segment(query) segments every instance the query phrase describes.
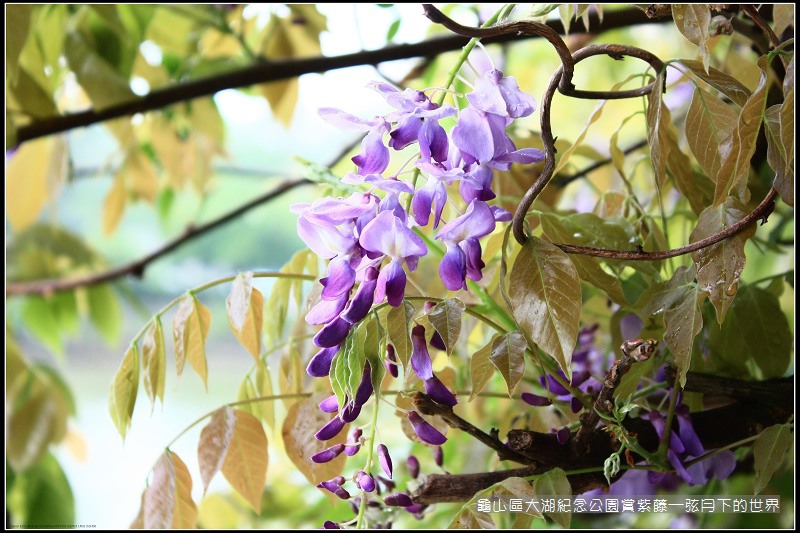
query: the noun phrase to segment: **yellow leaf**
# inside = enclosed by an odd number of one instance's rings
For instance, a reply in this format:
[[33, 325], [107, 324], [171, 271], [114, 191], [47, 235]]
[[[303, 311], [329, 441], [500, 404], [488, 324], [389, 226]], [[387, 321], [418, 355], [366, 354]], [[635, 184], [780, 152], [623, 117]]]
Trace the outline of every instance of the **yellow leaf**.
[[145, 529], [186, 529], [195, 527], [197, 520], [197, 509], [191, 497], [192, 480], [187, 467], [179, 457], [167, 449], [154, 467], [152, 481], [145, 492], [143, 500], [143, 518], [142, 523]]
[[238, 274], [233, 283], [230, 295], [226, 301], [227, 313], [230, 325], [239, 341], [253, 356], [255, 360], [259, 360], [261, 349], [261, 332], [263, 321], [264, 298], [260, 291], [252, 287], [253, 272], [247, 272]]
[[251, 504], [258, 514], [261, 509], [261, 496], [265, 482], [268, 464], [268, 444], [266, 435], [260, 422], [253, 416], [242, 411], [225, 408], [231, 411], [236, 420], [233, 434], [226, 451], [222, 469], [223, 474], [233, 488]]
[[290, 125], [298, 98], [299, 92], [299, 81], [296, 77], [291, 79], [272, 82], [259, 85], [259, 89], [269, 103], [274, 116], [286, 127]]
[[154, 408], [156, 398], [160, 398], [163, 403], [165, 385], [166, 363], [166, 355], [162, 324], [159, 316], [156, 316], [153, 324], [148, 331], [143, 341], [142, 348], [142, 364], [144, 372], [144, 388]]
[[175, 349], [176, 365], [178, 376], [182, 373], [184, 365], [187, 360], [199, 375], [207, 389], [207, 365], [205, 351], [205, 341], [210, 325], [211, 315], [209, 310], [192, 295], [187, 295], [181, 302], [173, 322], [173, 336]]
[[26, 142], [8, 160], [6, 179], [6, 206], [8, 220], [16, 231], [21, 231], [37, 220], [42, 210], [50, 198], [55, 187], [65, 177], [67, 169], [67, 159], [66, 146], [62, 137], [56, 136]]
[[318, 440], [313, 436], [321, 427], [329, 421], [329, 416], [319, 410], [318, 403], [327, 396], [323, 393], [317, 393], [312, 396], [291, 406], [284, 422], [282, 432], [284, 444], [287, 455], [305, 477], [314, 485], [339, 475], [343, 469], [346, 456], [342, 454], [330, 462], [318, 464], [311, 461], [311, 456], [331, 446], [345, 442], [347, 434], [347, 426], [332, 440], [324, 442]]
[[127, 197], [127, 192], [125, 186], [123, 172], [117, 172], [115, 179], [111, 189], [106, 197], [104, 204], [102, 224], [103, 232], [106, 236], [113, 233], [123, 214]]
[[472, 388], [469, 400], [471, 402], [485, 387], [488, 382], [494, 374], [495, 366], [491, 363], [490, 358], [494, 341], [497, 336], [495, 336], [482, 348], [473, 354], [470, 360], [470, 368], [471, 386]]
[[116, 374], [112, 384], [109, 405], [111, 416], [118, 430], [124, 439], [127, 430], [130, 426], [132, 413], [135, 405], [139, 382], [139, 360], [138, 345], [134, 342], [128, 349]]
[[158, 178], [154, 166], [140, 150], [134, 150], [128, 154], [122, 170], [130, 177], [129, 182], [133, 191], [139, 196], [151, 203], [155, 200], [158, 192]]
[[32, 369], [27, 369], [15, 381], [9, 392], [7, 406], [7, 447], [6, 454], [8, 462], [15, 471], [19, 472], [30, 467], [45, 455], [51, 443], [60, 442], [66, 433], [67, 408], [63, 397], [47, 376]]

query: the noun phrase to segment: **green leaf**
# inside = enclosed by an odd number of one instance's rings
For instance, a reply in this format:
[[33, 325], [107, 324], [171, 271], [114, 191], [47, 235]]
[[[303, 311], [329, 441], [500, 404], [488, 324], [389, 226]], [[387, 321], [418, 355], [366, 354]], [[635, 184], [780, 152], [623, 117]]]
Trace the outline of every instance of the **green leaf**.
[[107, 62], [90, 44], [78, 29], [73, 28], [67, 33], [64, 51], [69, 67], [75, 74], [78, 82], [88, 95], [92, 102], [95, 112], [126, 102], [130, 102], [138, 98], [130, 89], [129, 82], [116, 68]]
[[31, 18], [34, 6], [26, 4], [8, 4], [6, 7], [6, 55], [7, 77], [8, 83], [12, 86], [14, 85], [19, 57], [22, 50], [26, 43], [30, 26]]
[[333, 390], [340, 405], [346, 405], [346, 398], [353, 399], [355, 394], [362, 379], [367, 360], [365, 350], [366, 335], [363, 326], [351, 329], [341, 348], [332, 361], [330, 373]]
[[[261, 397], [272, 396], [274, 393], [269, 368], [263, 362], [259, 361], [257, 367], [255, 378], [248, 376], [243, 380], [238, 393], [237, 400], [250, 400]], [[240, 407], [242, 409], [267, 423], [270, 428], [275, 428], [275, 401], [256, 401], [244, 404]]]
[[107, 343], [112, 346], [118, 342], [122, 327], [122, 309], [111, 285], [109, 284], [100, 284], [88, 288], [87, 293], [89, 305], [89, 312], [91, 320], [102, 336]]
[[664, 320], [665, 324], [664, 341], [670, 349], [674, 358], [681, 387], [685, 387], [686, 375], [690, 367], [694, 339], [702, 329], [703, 323], [700, 307], [703, 295], [696, 283], [692, 283], [682, 299], [676, 306], [668, 309], [664, 312]]
[[115, 376], [114, 380], [111, 386], [109, 405], [111, 417], [123, 439], [131, 423], [131, 418], [135, 404], [139, 383], [139, 353], [138, 346], [135, 341], [128, 349]]
[[372, 313], [362, 327], [365, 328], [364, 350], [366, 359], [370, 365], [370, 376], [372, 385], [376, 395], [380, 395], [382, 381], [386, 373], [386, 368], [383, 362], [382, 353], [385, 353], [385, 346], [383, 341], [385, 334], [379, 320]]
[[478, 512], [475, 506], [470, 504], [464, 506], [448, 525], [448, 529], [495, 529], [496, 526], [490, 513]]
[[15, 84], [10, 90], [8, 106], [10, 110], [15, 111], [24, 115], [42, 119], [59, 114], [58, 110], [48, 89], [42, 86], [27, 69], [23, 63], [18, 66]]
[[736, 78], [714, 68], [710, 67], [707, 73], [702, 62], [692, 60], [680, 60], [675, 63], [685, 66], [692, 74], [721, 92], [739, 106], [742, 108], [751, 96], [751, 91]]
[[663, 185], [666, 178], [666, 163], [668, 156], [669, 147], [666, 141], [668, 134], [670, 119], [669, 109], [662, 102], [663, 91], [660, 89], [664, 87], [666, 69], [664, 68], [658, 75], [653, 85], [654, 89], [649, 93], [646, 117], [648, 142], [652, 161], [654, 167], [657, 185]]
[[[746, 241], [756, 233], [755, 225], [750, 227], [711, 246], [700, 249], [692, 254], [697, 270], [696, 278], [701, 290], [709, 295], [710, 300], [717, 312], [717, 319], [720, 324], [725, 320], [726, 313], [736, 294], [741, 273], [744, 269], [746, 260], [744, 250]], [[690, 242], [696, 242], [725, 230], [745, 217], [748, 213], [745, 206], [735, 198], [729, 197], [724, 204], [709, 207], [700, 215], [697, 225], [690, 235]]]
[[181, 301], [173, 321], [173, 335], [177, 375], [181, 375], [187, 359], [198, 374], [207, 388], [207, 364], [205, 350], [205, 342], [210, 325], [211, 317], [210, 311], [192, 294], [187, 294]]
[[781, 466], [787, 453], [791, 447], [793, 439], [790, 424], [781, 424], [769, 427], [760, 433], [753, 446], [755, 475], [755, 494], [759, 494], [763, 491], [774, 474]]
[[143, 506], [143, 525], [145, 529], [191, 529], [196, 527], [197, 517], [197, 509], [191, 497], [192, 479], [188, 469], [178, 455], [166, 449], [153, 469], [152, 479], [145, 492]]
[[145, 335], [142, 345], [142, 366], [144, 373], [144, 387], [147, 395], [151, 402], [151, 412], [157, 398], [161, 400], [163, 405], [166, 374], [166, 354], [163, 328], [159, 315], [153, 319], [153, 323]]
[[461, 330], [462, 316], [465, 309], [465, 304], [456, 298], [450, 298], [436, 304], [427, 315], [430, 322], [442, 338], [448, 355], [452, 354], [453, 349], [458, 340]]
[[729, 138], [724, 141], [720, 147], [720, 152], [722, 159], [719, 170], [715, 178], [716, 187], [714, 198], [714, 205], [723, 204], [728, 196], [733, 196], [742, 201], [747, 201], [746, 192], [751, 159], [755, 151], [757, 139], [765, 109], [767, 92], [766, 57], [761, 57], [758, 63], [761, 73], [759, 83], [757, 88], [744, 105], [739, 115], [738, 121]]
[[31, 296], [26, 298], [22, 311], [22, 319], [29, 330], [49, 349], [57, 355], [63, 355], [63, 345], [58, 326], [58, 322], [52, 308], [44, 298], [39, 296]]
[[[581, 280], [605, 292], [611, 300], [620, 305], [626, 305], [627, 303], [618, 277], [610, 274], [603, 269], [598, 258], [576, 255], [571, 258]], [[571, 243], [575, 241], [575, 235], [584, 233], [576, 233], [569, 217], [560, 217], [551, 213], [541, 213], [540, 218], [545, 235], [553, 241], [561, 243]], [[603, 225], [603, 221], [598, 218], [599, 223]]]
[[402, 306], [394, 307], [388, 312], [386, 319], [389, 342], [394, 346], [396, 354], [399, 360], [403, 364], [404, 371], [408, 371], [408, 363], [412, 350], [412, 343], [410, 335], [410, 330], [415, 309], [413, 305], [404, 299]]
[[226, 301], [227, 316], [235, 335], [239, 341], [250, 353], [257, 362], [261, 352], [261, 332], [263, 321], [263, 313], [264, 301], [261, 292], [252, 286], [253, 275], [251, 271], [238, 274], [232, 285], [231, 292]]
[[512, 268], [509, 291], [513, 314], [523, 333], [545, 352], [556, 360], [567, 377], [571, 377], [571, 359], [579, 328], [581, 304], [580, 282], [576, 269], [568, 256], [558, 248], [537, 237], [531, 237], [521, 249]]
[[710, 55], [707, 42], [709, 37], [708, 29], [711, 21], [711, 16], [709, 5], [705, 4], [672, 4], [672, 10], [673, 18], [678, 29], [688, 40], [700, 48], [703, 66], [706, 72], [708, 72]]
[[[561, 468], [554, 468], [543, 474], [536, 477], [532, 486], [534, 494], [539, 497], [568, 497], [572, 496], [572, 489], [565, 473]], [[564, 528], [570, 528], [571, 513], [557, 512], [544, 513]]]
[[488, 360], [498, 369], [506, 382], [508, 390], [509, 396], [511, 396], [515, 388], [524, 375], [525, 365], [524, 354], [527, 347], [527, 343], [523, 335], [518, 332], [512, 332], [499, 337], [495, 337], [492, 343], [492, 350]]
[[741, 371], [745, 369], [747, 360], [753, 360], [763, 373], [765, 378], [782, 377], [791, 362], [792, 342], [790, 326], [777, 297], [770, 292], [752, 285], [745, 285], [740, 290], [729, 311], [727, 318], [720, 329], [712, 329], [709, 342], [713, 355], [725, 361]]
[[[514, 498], [522, 498], [525, 502], [529, 501], [536, 496], [530, 482], [522, 478], [516, 477], [510, 477], [493, 486], [493, 496], [506, 496]], [[529, 529], [534, 517], [543, 518], [542, 514], [532, 507], [529, 509], [526, 503], [524, 503], [523, 512], [516, 513], [512, 527], [514, 529]]]
[[717, 176], [721, 162], [720, 145], [731, 133], [737, 122], [737, 115], [733, 108], [718, 98], [696, 87], [686, 116], [685, 130], [688, 144], [697, 161], [705, 173], [711, 177]]
[[387, 42], [391, 42], [396, 35], [400, 27], [401, 19], [398, 18], [393, 21], [387, 30], [386, 39]]
[[794, 90], [790, 90], [786, 95], [783, 103], [769, 108], [765, 115], [765, 125], [767, 141], [767, 158], [770, 166], [776, 173], [774, 186], [786, 204], [794, 207], [794, 94]]
[[13, 383], [8, 383], [6, 424], [7, 428], [6, 455], [8, 463], [16, 472], [21, 472], [31, 467], [46, 454], [50, 445], [60, 442], [66, 433], [70, 394], [62, 391], [63, 385], [53, 380], [48, 372], [43, 372], [41, 368], [34, 367], [22, 370]]
[[469, 399], [470, 403], [484, 388], [493, 375], [496, 367], [491, 363], [490, 358], [495, 340], [500, 337], [496, 334], [485, 346], [472, 355], [470, 362], [471, 393]]
[[[7, 495], [7, 512], [13, 519], [14, 527], [41, 528], [51, 528], [57, 524], [75, 524], [75, 507], [74, 496], [68, 480], [57, 459], [52, 454], [48, 453], [27, 471], [15, 473], [13, 485]], [[13, 472], [9, 470], [9, 479]]]
[[670, 280], [665, 282], [659, 282], [649, 286], [640, 296], [636, 303], [635, 308], [641, 311], [642, 316], [650, 316], [660, 314], [672, 307], [685, 298], [692, 289], [695, 272], [695, 268], [678, 267]]

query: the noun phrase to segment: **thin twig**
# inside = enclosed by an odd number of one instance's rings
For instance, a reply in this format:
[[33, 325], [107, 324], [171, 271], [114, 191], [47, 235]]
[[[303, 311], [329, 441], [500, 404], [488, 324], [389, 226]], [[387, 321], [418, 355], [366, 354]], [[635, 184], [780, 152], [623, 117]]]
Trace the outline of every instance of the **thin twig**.
[[307, 179], [298, 179], [284, 182], [269, 192], [256, 198], [218, 218], [200, 226], [189, 226], [181, 236], [169, 242], [147, 255], [132, 262], [106, 271], [69, 279], [50, 279], [25, 282], [11, 283], [6, 286], [6, 296], [34, 295], [45, 295], [106, 282], [129, 275], [141, 278], [147, 266], [152, 262], [176, 249], [191, 240], [237, 218], [246, 212], [271, 200], [299, 186], [314, 183]]

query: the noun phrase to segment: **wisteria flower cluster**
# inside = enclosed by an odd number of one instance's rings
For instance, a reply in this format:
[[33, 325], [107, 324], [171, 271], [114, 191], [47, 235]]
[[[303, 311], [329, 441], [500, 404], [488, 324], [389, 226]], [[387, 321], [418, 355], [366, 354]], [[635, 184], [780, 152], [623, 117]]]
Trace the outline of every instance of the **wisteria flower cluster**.
[[[494, 231], [497, 223], [511, 221], [511, 213], [487, 203], [496, 197], [492, 189], [494, 170], [509, 170], [511, 163], [531, 163], [543, 160], [544, 152], [532, 148], [517, 149], [506, 131], [515, 119], [530, 115], [536, 106], [533, 98], [520, 90], [516, 80], [493, 69], [475, 83], [474, 90], [465, 96], [469, 104], [459, 112], [452, 106], [435, 103], [425, 92], [411, 89], [400, 90], [381, 81], [370, 84], [395, 109], [386, 115], [365, 120], [334, 108], [321, 109], [320, 116], [340, 128], [366, 132], [360, 151], [352, 160], [357, 170], [342, 177], [343, 184], [363, 184], [371, 189], [345, 198], [324, 198], [309, 204], [296, 204], [291, 209], [298, 214], [298, 234], [310, 249], [329, 262], [319, 301], [306, 315], [308, 324], [322, 326], [312, 341], [321, 349], [308, 363], [307, 373], [314, 377], [328, 377], [334, 359], [353, 327], [366, 317], [373, 306], [385, 302], [394, 307], [402, 305], [407, 282], [406, 268], [413, 273], [421, 257], [428, 255], [428, 248], [415, 229], [431, 225], [446, 250], [438, 269], [443, 285], [450, 290], [467, 289], [467, 280], [480, 281], [484, 265], [480, 240]], [[335, 437], [347, 423], [354, 421], [373, 392], [370, 368], [368, 364], [355, 395], [339, 406], [335, 395], [320, 404], [320, 410], [337, 414], [315, 436], [324, 442]], [[455, 406], [456, 398], [433, 373], [423, 325], [416, 325], [412, 331], [411, 369], [423, 382], [426, 392], [437, 402]], [[418, 147], [413, 182], [401, 179], [401, 171], [389, 173], [391, 150], [398, 151], [416, 143]], [[418, 413], [410, 411], [407, 418], [420, 438], [431, 445], [440, 445], [447, 439]], [[356, 453], [361, 439], [353, 433], [347, 443], [336, 445], [312, 457], [315, 462], [327, 462], [342, 453]], [[444, 219], [449, 189], [456, 181], [465, 207], [458, 209], [463, 213], [448, 221]], [[365, 492], [374, 487], [374, 479], [364, 471], [355, 482]], [[389, 372], [398, 375], [394, 348], [388, 344], [386, 362]], [[386, 474], [391, 477], [391, 463], [385, 446], [377, 450]], [[332, 480], [323, 486], [344, 498], [348, 492]], [[449, 135], [439, 121], [457, 115], [457, 121]]]

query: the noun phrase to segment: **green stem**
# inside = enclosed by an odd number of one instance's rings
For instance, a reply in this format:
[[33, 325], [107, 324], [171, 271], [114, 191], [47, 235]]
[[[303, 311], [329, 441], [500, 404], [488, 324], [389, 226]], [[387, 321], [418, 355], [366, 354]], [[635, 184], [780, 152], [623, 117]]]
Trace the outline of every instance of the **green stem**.
[[[368, 450], [368, 454], [365, 471], [370, 475], [374, 459], [375, 441], [375, 435], [377, 428], [377, 420], [379, 407], [377, 399], [374, 403], [372, 417], [369, 440], [370, 442]], [[367, 496], [363, 490], [357, 518], [356, 528], [361, 529], [364, 525], [363, 520], [366, 508]]]
[[671, 427], [674, 417], [676, 409], [678, 397], [680, 393], [680, 387], [679, 378], [676, 374], [674, 385], [673, 383], [673, 393], [671, 397], [666, 420], [664, 433], [661, 438], [658, 451], [658, 456], [662, 458], [666, 458], [667, 449], [668, 449], [671, 432]]
[[204, 420], [210, 417], [221, 408], [226, 407], [232, 407], [265, 401], [270, 401], [288, 399], [307, 398], [311, 396], [311, 393], [292, 393], [288, 394], [284, 394], [264, 396], [231, 402], [224, 404], [220, 407], [203, 415], [184, 428], [179, 434], [172, 439], [166, 447], [168, 449], [181, 437]]
[[[186, 293], [172, 300], [158, 311], [154, 314], [154, 318], [158, 318], [181, 301], [187, 293], [193, 295], [211, 288], [234, 280], [238, 276], [232, 275], [212, 281], [188, 290]], [[299, 274], [280, 272], [253, 272], [253, 278], [283, 278], [298, 279], [308, 281], [316, 281], [316, 277], [305, 274]], [[146, 331], [152, 320], [146, 323], [137, 333], [133, 338], [132, 342], [138, 341]]]

